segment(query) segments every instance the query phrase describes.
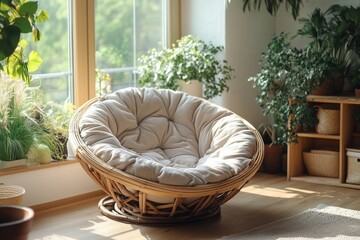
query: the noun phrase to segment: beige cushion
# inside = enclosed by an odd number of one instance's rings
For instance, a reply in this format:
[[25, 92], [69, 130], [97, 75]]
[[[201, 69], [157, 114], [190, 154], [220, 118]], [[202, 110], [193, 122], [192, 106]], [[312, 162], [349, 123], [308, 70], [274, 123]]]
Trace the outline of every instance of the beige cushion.
[[105, 96], [88, 108], [81, 119], [80, 124], [81, 137], [94, 153], [98, 157], [108, 164], [132, 175], [152, 181], [167, 184], [187, 186], [219, 182], [237, 174], [247, 167], [256, 150], [256, 145], [255, 137], [240, 117], [229, 111], [207, 101], [179, 92], [146, 88], [127, 88]]

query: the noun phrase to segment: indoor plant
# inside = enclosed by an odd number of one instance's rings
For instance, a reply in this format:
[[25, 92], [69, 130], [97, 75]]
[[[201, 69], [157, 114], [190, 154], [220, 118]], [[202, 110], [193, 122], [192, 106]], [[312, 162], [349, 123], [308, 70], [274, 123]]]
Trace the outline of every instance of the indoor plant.
[[302, 49], [298, 49], [291, 47], [286, 34], [283, 33], [273, 37], [262, 57], [260, 61], [261, 65], [261, 70], [256, 76], [249, 78], [255, 88], [259, 89], [259, 93], [256, 98], [263, 111], [263, 113], [271, 119], [272, 127], [276, 133], [275, 143], [284, 145], [297, 140], [296, 133], [299, 128], [306, 130], [310, 129], [316, 125], [317, 121], [315, 113], [315, 109], [310, 106], [306, 98], [322, 81], [328, 75], [327, 71], [332, 62], [331, 58], [326, 58], [320, 57], [320, 53], [312, 51], [312, 48], [308, 46]]
[[267, 11], [272, 15], [276, 15], [276, 13], [282, 3], [284, 3], [287, 11], [290, 5], [292, 15], [295, 20], [298, 17], [299, 13], [300, 7], [303, 3], [303, 0], [263, 0], [265, 1], [259, 0], [243, 0], [243, 10], [244, 12], [247, 8], [250, 12], [251, 6], [251, 1], [253, 1], [253, 4], [254, 8], [259, 10], [262, 4], [263, 1], [264, 3]]
[[22, 34], [32, 33], [33, 39], [36, 42], [40, 40], [41, 36], [40, 32], [36, 25], [37, 23], [45, 21], [48, 19], [48, 13], [44, 10], [39, 11], [37, 1], [19, 0], [11, 1], [13, 0], [7, 0], [5, 1], [1, 1], [0, 16], [0, 71], [4, 71], [11, 77], [16, 79], [20, 78], [28, 84], [30, 83], [30, 77], [29, 73], [34, 71], [39, 67], [42, 62], [39, 54], [35, 51], [30, 52], [27, 59], [24, 54], [24, 50], [27, 44], [25, 40], [21, 38]]
[[[32, 113], [34, 102], [30, 101], [26, 93], [27, 87], [25, 83], [19, 80], [16, 81], [9, 78], [3, 73], [0, 76], [0, 94], [1, 98], [0, 105], [0, 120], [1, 124], [0, 129], [0, 160], [4, 162], [9, 162], [28, 157], [29, 159], [33, 158], [28, 154], [31, 153], [42, 158], [51, 151], [57, 151], [58, 147], [58, 140], [55, 135], [48, 131], [32, 117]], [[32, 159], [37, 161], [40, 159]]]
[[328, 68], [329, 77], [322, 86], [322, 89], [318, 89], [320, 95], [331, 95], [340, 93], [343, 89], [344, 82], [351, 84], [353, 78], [357, 76], [359, 65], [360, 55], [360, 7], [355, 8], [351, 6], [332, 5], [324, 12], [317, 8], [306, 18], [302, 18], [298, 21], [302, 24], [302, 28], [298, 30], [298, 35], [307, 37], [310, 41], [309, 45], [313, 51], [319, 52], [324, 56], [332, 59], [333, 64]]
[[196, 37], [190, 35], [184, 37], [177, 41], [177, 45], [173, 45], [172, 48], [165, 48], [159, 51], [155, 49], [150, 50], [148, 55], [144, 55], [138, 60], [144, 65], [139, 68], [139, 81], [141, 86], [149, 87], [164, 88], [175, 90], [179, 90], [179, 80], [187, 82], [194, 80], [200, 81], [203, 85], [205, 98], [210, 99], [223, 93], [223, 91], [228, 90], [227, 81], [231, 79], [231, 74], [233, 70], [228, 64], [226, 60], [218, 60], [216, 55], [222, 51], [224, 47], [207, 44]]

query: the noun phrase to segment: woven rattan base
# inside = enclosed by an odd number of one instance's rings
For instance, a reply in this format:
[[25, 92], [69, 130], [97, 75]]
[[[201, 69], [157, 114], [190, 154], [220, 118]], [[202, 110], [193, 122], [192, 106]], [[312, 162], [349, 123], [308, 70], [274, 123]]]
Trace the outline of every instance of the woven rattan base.
[[183, 216], [166, 217], [158, 216], [150, 215], [152, 216], [144, 215], [136, 215], [136, 216], [132, 214], [127, 212], [126, 209], [122, 209], [118, 208], [115, 201], [109, 196], [102, 198], [99, 202], [98, 206], [102, 214], [111, 219], [114, 220], [127, 223], [145, 225], [155, 225], [159, 226], [164, 225], [171, 225], [181, 223], [185, 223], [215, 219], [220, 217], [220, 205], [215, 208], [208, 209], [200, 214], [196, 216], [187, 215], [187, 216], [181, 215]]

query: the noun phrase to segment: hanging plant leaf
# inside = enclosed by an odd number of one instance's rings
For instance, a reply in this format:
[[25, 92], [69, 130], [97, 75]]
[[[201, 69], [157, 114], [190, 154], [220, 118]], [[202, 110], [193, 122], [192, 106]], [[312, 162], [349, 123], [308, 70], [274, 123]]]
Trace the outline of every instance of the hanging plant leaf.
[[22, 16], [34, 15], [37, 11], [38, 7], [38, 3], [36, 2], [35, 2], [29, 1], [31, 2], [27, 2], [21, 5], [19, 10], [19, 14]]
[[0, 61], [5, 59], [5, 58], [10, 56], [15, 50], [17, 46], [20, 39], [20, 29], [16, 26], [8, 25], [3, 28], [1, 32], [0, 43]]
[[32, 27], [28, 19], [24, 17], [19, 17], [21, 18], [16, 18], [14, 21], [13, 25], [18, 27], [20, 29], [21, 33], [28, 33], [32, 32]]
[[49, 16], [47, 11], [43, 10], [36, 16], [36, 20], [39, 22], [43, 22], [49, 19]]
[[27, 62], [27, 67], [29, 72], [33, 72], [37, 70], [40, 66], [42, 64], [42, 60], [38, 52], [34, 51], [31, 51], [29, 55], [28, 64]]

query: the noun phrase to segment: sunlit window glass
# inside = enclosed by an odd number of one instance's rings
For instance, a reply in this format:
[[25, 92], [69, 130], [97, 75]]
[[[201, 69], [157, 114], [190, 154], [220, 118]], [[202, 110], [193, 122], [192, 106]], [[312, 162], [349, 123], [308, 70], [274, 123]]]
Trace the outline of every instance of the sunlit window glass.
[[71, 1], [63, 0], [38, 0], [39, 9], [44, 9], [49, 13], [49, 18], [46, 22], [38, 24], [38, 27], [42, 35], [40, 42], [35, 44], [31, 43], [31, 40], [28, 40], [31, 45], [29, 50], [36, 49], [39, 53], [43, 62], [40, 68], [33, 74], [32, 79], [31, 86], [40, 88], [44, 103], [45, 102], [53, 101], [62, 104], [66, 102], [72, 102], [73, 83], [72, 70], [71, 25]]
[[164, 18], [166, 0], [95, 0], [95, 37], [97, 86], [96, 87], [97, 95], [105, 94], [121, 88], [137, 85], [136, 71], [137, 61], [140, 56], [152, 48], [160, 48], [166, 44], [163, 40], [165, 35]]

